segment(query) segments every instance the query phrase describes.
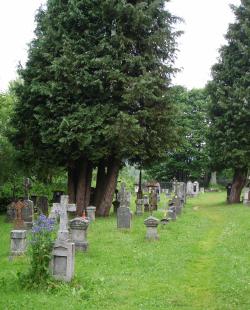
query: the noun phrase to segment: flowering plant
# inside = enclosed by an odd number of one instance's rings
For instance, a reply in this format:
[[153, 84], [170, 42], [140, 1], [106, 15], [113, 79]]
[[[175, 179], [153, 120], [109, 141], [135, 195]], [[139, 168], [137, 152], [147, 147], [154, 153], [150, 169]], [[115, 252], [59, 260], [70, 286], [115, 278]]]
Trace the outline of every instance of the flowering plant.
[[29, 286], [38, 286], [45, 282], [49, 277], [49, 266], [53, 244], [55, 237], [55, 220], [48, 218], [44, 215], [40, 215], [37, 220], [34, 224], [32, 230], [30, 234], [29, 251], [30, 261], [30, 269], [27, 275], [22, 275], [21, 279], [23, 283]]

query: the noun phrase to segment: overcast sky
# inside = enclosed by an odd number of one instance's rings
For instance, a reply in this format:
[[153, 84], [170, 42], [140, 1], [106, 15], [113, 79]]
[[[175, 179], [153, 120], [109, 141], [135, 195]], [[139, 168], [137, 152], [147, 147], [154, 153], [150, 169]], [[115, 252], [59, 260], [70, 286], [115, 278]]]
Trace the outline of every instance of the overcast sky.
[[[234, 18], [229, 7], [230, 3], [238, 5], [241, 0], [173, 0], [167, 5], [174, 14], [185, 19], [185, 23], [178, 27], [186, 32], [179, 40], [179, 48], [180, 50], [176, 64], [179, 68], [183, 68], [181, 73], [174, 79], [173, 83], [183, 85], [189, 88], [198, 87], [203, 87], [210, 77], [210, 68], [215, 63], [218, 56], [218, 48], [225, 43], [223, 36], [226, 32], [230, 22], [233, 22]], [[33, 37], [33, 32], [35, 27], [34, 18], [35, 13], [41, 4], [47, 2], [44, 0], [0, 0], [0, 36], [1, 40], [0, 59], [0, 91], [6, 90], [10, 81], [16, 78], [16, 70], [19, 60], [24, 65], [27, 57], [27, 45]]]

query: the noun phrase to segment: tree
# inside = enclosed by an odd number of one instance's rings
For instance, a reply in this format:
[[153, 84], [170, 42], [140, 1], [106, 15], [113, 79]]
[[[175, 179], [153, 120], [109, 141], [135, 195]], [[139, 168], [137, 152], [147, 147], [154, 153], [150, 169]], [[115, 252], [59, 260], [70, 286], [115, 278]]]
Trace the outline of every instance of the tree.
[[218, 169], [227, 168], [232, 168], [234, 171], [231, 194], [229, 200], [230, 204], [240, 202], [241, 191], [245, 184], [250, 161], [250, 94], [249, 90], [250, 80], [249, 70], [250, 66], [250, 0], [242, 0], [239, 7], [232, 6], [236, 19], [235, 23], [231, 24], [226, 35], [227, 44], [222, 47], [220, 51], [220, 57], [218, 63], [213, 66], [212, 71], [213, 80], [208, 85], [208, 89], [211, 99], [211, 105], [210, 109], [211, 121], [210, 141], [213, 160]]
[[205, 89], [193, 89], [189, 91], [183, 87], [179, 86], [176, 86], [171, 90], [173, 99], [179, 108], [179, 115], [177, 121], [179, 125], [180, 137], [181, 141], [179, 147], [167, 152], [165, 160], [152, 166], [148, 171], [149, 176], [160, 181], [168, 181], [175, 177], [179, 180], [185, 182], [189, 179], [196, 180], [203, 180], [209, 171], [209, 157], [207, 147], [207, 135], [209, 122], [207, 113], [208, 101], [207, 95]]
[[[178, 34], [171, 29], [177, 19], [164, 9], [164, 1], [141, 1], [87, 0], [69, 1], [49, 0], [46, 8], [41, 8], [37, 16], [36, 38], [31, 42], [27, 66], [19, 70], [22, 81], [16, 88], [18, 101], [13, 122], [17, 131], [12, 140], [22, 152], [24, 158], [32, 160], [34, 157], [47, 165], [65, 167], [68, 171], [68, 190], [71, 202], [76, 202], [79, 216], [89, 202], [93, 167], [98, 167], [97, 182], [95, 193], [95, 201], [99, 215], [108, 215], [120, 168], [125, 160], [142, 164], [158, 159], [176, 140], [174, 115], [175, 111], [168, 92], [171, 76], [175, 70], [173, 66], [176, 47], [175, 39]], [[26, 116], [25, 124], [19, 120], [22, 115]]]

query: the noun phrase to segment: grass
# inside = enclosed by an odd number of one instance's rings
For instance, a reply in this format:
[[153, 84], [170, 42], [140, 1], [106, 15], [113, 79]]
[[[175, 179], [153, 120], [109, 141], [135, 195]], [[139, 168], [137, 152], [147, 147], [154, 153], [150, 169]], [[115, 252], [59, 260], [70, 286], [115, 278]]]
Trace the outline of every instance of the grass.
[[[134, 217], [131, 231], [117, 231], [116, 226], [116, 219], [112, 216], [107, 219], [99, 219], [89, 227], [88, 239], [90, 244], [89, 251], [85, 253], [77, 253], [75, 265], [75, 279], [71, 285], [60, 285], [56, 288], [45, 291], [28, 291], [19, 287], [16, 275], [17, 271], [24, 271], [28, 265], [27, 258], [17, 258], [13, 261], [8, 260], [10, 224], [4, 223], [4, 216], [0, 217], [0, 309], [61, 309], [65, 307], [72, 309], [152, 310], [157, 309], [250, 309], [250, 238], [249, 209], [242, 205], [227, 206], [224, 202], [226, 193], [207, 193], [196, 198], [189, 199], [182, 216], [175, 223], [171, 223], [164, 228], [159, 226], [160, 241], [154, 242], [145, 241], [145, 229], [143, 222], [147, 214], [142, 217]], [[159, 211], [153, 214], [159, 218], [163, 218], [163, 211]], [[161, 202], [160, 208], [164, 208], [165, 200]]]

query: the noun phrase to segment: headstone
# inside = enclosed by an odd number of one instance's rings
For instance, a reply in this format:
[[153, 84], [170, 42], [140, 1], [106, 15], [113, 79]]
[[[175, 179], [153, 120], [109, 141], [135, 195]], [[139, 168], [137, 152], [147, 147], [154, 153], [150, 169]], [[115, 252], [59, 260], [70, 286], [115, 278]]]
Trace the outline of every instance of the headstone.
[[94, 206], [90, 206], [86, 208], [87, 212], [87, 217], [88, 217], [90, 222], [91, 222], [95, 221], [95, 217], [96, 207]]
[[65, 241], [69, 240], [68, 220], [67, 208], [68, 204], [68, 196], [66, 195], [62, 195], [61, 197], [61, 201], [59, 205], [59, 209], [60, 221], [58, 233], [57, 235], [57, 239], [61, 241]]
[[200, 187], [200, 193], [203, 194], [205, 193], [205, 188], [204, 187]]
[[152, 190], [149, 197], [149, 203], [151, 212], [153, 210], [157, 210], [157, 202], [158, 204], [157, 194], [156, 190], [152, 189]]
[[70, 229], [72, 242], [76, 243], [75, 244], [75, 249], [78, 250], [82, 251], [86, 251], [88, 247], [87, 234], [87, 230], [89, 225], [89, 221], [85, 218], [80, 217], [76, 217], [76, 218], [70, 221]]
[[199, 194], [199, 182], [197, 181], [196, 180], [193, 184], [193, 195], [196, 196]]
[[130, 203], [130, 193], [126, 191], [126, 184], [124, 183], [121, 184], [121, 189], [119, 193], [118, 194], [118, 199], [120, 203], [120, 207], [129, 207]]
[[174, 205], [176, 209], [176, 213], [177, 215], [181, 215], [182, 210], [183, 206], [183, 202], [179, 197], [175, 196], [172, 200], [171, 202], [173, 206]]
[[48, 198], [45, 196], [41, 196], [37, 198], [37, 208], [39, 213], [42, 214], [46, 215], [47, 217], [48, 213]]
[[156, 218], [151, 216], [144, 221], [144, 225], [145, 225], [147, 229], [146, 234], [146, 239], [151, 240], [155, 240], [159, 239], [159, 237], [157, 231], [157, 227], [160, 221]]
[[170, 206], [168, 210], [168, 218], [173, 221], [176, 221], [176, 207], [174, 206]]
[[190, 181], [187, 182], [186, 190], [186, 194], [189, 196], [193, 196], [193, 183]]
[[227, 200], [229, 203], [230, 193], [231, 195], [232, 184], [230, 183], [228, 183], [226, 187], [227, 193]]
[[7, 207], [6, 218], [7, 222], [13, 222], [15, 219], [15, 202], [11, 202]]
[[144, 195], [143, 200], [144, 208], [144, 212], [149, 212], [149, 199], [147, 195]]
[[75, 251], [75, 244], [72, 242], [57, 240], [54, 245], [52, 253], [51, 267], [50, 265], [52, 275], [56, 280], [60, 280], [64, 281], [69, 282], [71, 281], [74, 275], [74, 271]]
[[11, 256], [15, 256], [22, 255], [25, 253], [27, 245], [27, 231], [25, 230], [12, 230], [10, 235], [11, 241], [11, 246], [10, 253], [11, 251]]
[[243, 192], [243, 196], [244, 194], [243, 199], [243, 204], [249, 205], [250, 207], [250, 188], [245, 188]]
[[126, 229], [130, 229], [131, 225], [131, 212], [129, 208], [125, 206], [120, 206], [117, 211], [117, 228]]
[[139, 216], [142, 215], [143, 215], [144, 208], [143, 199], [137, 198], [136, 203], [136, 209], [135, 214]]
[[22, 217], [24, 221], [25, 225], [27, 229], [31, 229], [33, 225], [34, 219], [34, 208], [33, 201], [29, 200], [24, 200], [24, 204], [25, 204], [24, 208], [22, 210]]

